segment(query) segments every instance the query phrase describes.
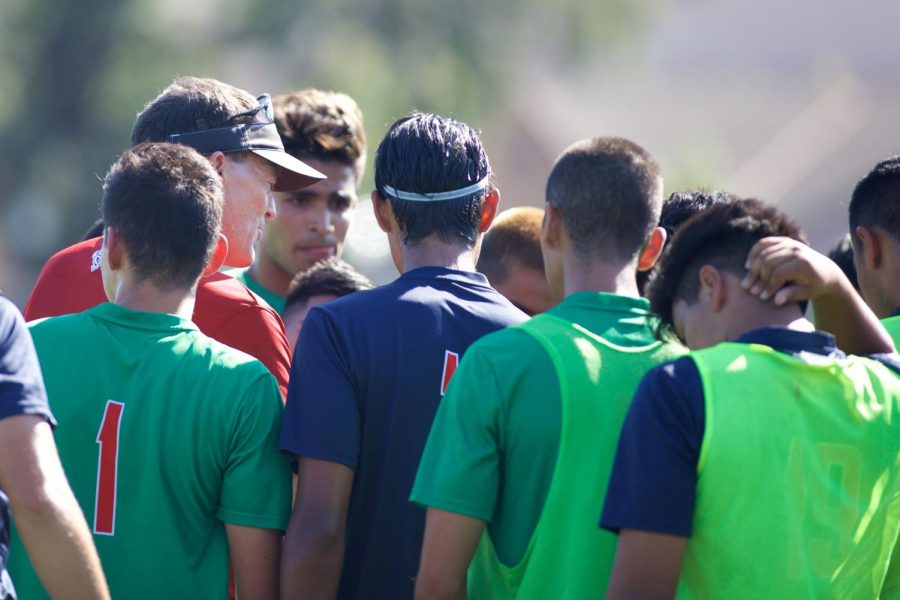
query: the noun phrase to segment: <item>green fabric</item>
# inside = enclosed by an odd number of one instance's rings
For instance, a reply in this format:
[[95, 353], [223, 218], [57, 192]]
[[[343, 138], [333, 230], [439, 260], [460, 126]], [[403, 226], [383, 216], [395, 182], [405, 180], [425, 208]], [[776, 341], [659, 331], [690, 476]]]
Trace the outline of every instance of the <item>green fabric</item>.
[[882, 323], [892, 338], [896, 347], [900, 347], [900, 316], [893, 316], [882, 319]]
[[235, 278], [253, 292], [259, 296], [277, 312], [281, 315], [283, 312], [285, 304], [285, 298], [267, 289], [249, 275], [249, 268], [226, 270], [225, 273]]
[[[685, 352], [680, 346], [658, 346], [646, 300], [583, 291], [569, 297], [556, 308], [521, 327], [508, 328], [485, 337], [469, 348], [440, 406], [420, 466], [411, 499], [420, 504], [486, 520], [488, 533], [483, 541], [502, 564], [523, 566], [536, 551], [541, 558], [529, 560], [537, 566], [545, 557], [543, 544], [534, 545], [536, 527], [550, 519], [544, 510], [551, 485], [569, 491], [572, 477], [565, 475], [565, 483], [557, 484], [556, 476], [560, 476], [560, 436], [564, 426], [560, 382], [555, 365], [562, 357], [577, 366], [575, 372], [563, 371], [574, 386], [624, 386], [616, 397], [618, 410], [624, 410], [642, 374], [655, 363]], [[582, 432], [590, 441], [573, 436], [567, 454], [589, 457], [590, 471], [597, 473], [596, 456], [598, 444], [609, 448], [601, 484], [581, 483], [575, 496], [585, 492], [585, 505], [595, 500], [584, 532], [592, 539], [607, 536], [596, 527], [621, 420], [617, 412], [614, 421], [600, 417], [601, 423]], [[610, 380], [604, 368], [602, 382], [587, 382], [599, 373], [585, 372], [585, 355], [575, 349], [581, 346], [589, 356], [615, 362], [625, 355], [643, 357], [636, 363], [629, 358], [628, 373]], [[538, 338], [531, 327], [549, 326], [550, 332]], [[648, 349], [659, 357], [644, 363], [643, 358]], [[547, 352], [548, 338], [551, 348], [560, 343], [564, 350]], [[598, 572], [596, 556], [588, 572]], [[608, 436], [597, 435], [612, 428], [616, 432]], [[592, 407], [603, 412], [606, 407]]]
[[[228, 549], [223, 522], [249, 527], [284, 529], [289, 515], [291, 475], [288, 463], [277, 451], [282, 405], [276, 381], [258, 361], [202, 335], [191, 322], [172, 315], [131, 311], [113, 304], [102, 304], [83, 313], [39, 321], [31, 326], [51, 405], [58, 422], [55, 439], [66, 474], [88, 522], [96, 532], [99, 525], [95, 515], [101, 447], [97, 440], [109, 399], [124, 404], [119, 428], [113, 535], [93, 535], [114, 598], [168, 597], [177, 598], [223, 598], [227, 597]], [[20, 539], [14, 534], [9, 569], [21, 598], [47, 597], [30, 567]]]
[[862, 358], [802, 360], [760, 345], [723, 344], [692, 354], [703, 382], [706, 422], [699, 463], [695, 517], [678, 588], [679, 598], [877, 598], [900, 530], [900, 379], [884, 365]]

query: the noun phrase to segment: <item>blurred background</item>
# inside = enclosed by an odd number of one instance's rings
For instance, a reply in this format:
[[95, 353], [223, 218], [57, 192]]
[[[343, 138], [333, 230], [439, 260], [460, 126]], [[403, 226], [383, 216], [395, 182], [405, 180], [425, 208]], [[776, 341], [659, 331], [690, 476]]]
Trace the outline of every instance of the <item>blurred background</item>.
[[817, 249], [827, 250], [846, 229], [846, 206], [852, 186], [881, 158], [900, 151], [899, 3], [825, 0], [554, 0], [439, 1], [435, 0], [255, 0], [1, 0], [0, 5], [0, 267], [0, 286], [21, 308], [46, 258], [77, 240], [97, 216], [101, 177], [128, 143], [134, 115], [177, 75], [211, 76], [256, 93], [316, 87], [346, 92], [357, 100], [365, 114], [370, 150], [358, 214], [348, 237], [347, 259], [381, 283], [395, 277], [382, 234], [374, 225], [368, 195], [372, 187], [372, 153], [389, 124], [413, 108], [452, 115], [482, 130], [505, 206], [542, 205], [545, 177], [556, 156], [574, 140], [597, 135], [621, 135], [637, 141], [658, 158], [666, 177], [666, 192], [702, 186], [758, 197], [780, 205], [804, 226]]

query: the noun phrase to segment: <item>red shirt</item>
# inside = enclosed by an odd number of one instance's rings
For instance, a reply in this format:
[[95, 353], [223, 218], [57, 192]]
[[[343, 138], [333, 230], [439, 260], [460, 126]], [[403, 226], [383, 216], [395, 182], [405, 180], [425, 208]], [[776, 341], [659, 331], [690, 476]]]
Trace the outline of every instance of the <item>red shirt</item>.
[[[277, 313], [260, 298], [232, 277], [221, 273], [216, 273], [200, 280], [197, 290], [193, 321], [203, 333], [220, 342], [244, 352], [260, 360], [277, 379], [283, 398], [286, 397], [291, 357], [283, 323]], [[108, 300], [103, 289], [99, 255], [103, 238], [94, 238], [63, 249], [50, 258], [42, 270], [25, 307], [24, 314], [27, 320], [80, 312]]]

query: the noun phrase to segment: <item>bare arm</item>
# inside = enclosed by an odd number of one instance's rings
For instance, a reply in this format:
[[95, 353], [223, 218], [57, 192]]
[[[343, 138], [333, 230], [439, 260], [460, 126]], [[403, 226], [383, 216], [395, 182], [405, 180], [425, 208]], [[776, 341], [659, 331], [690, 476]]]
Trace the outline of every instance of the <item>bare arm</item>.
[[612, 574], [606, 596], [607, 600], [665, 600], [674, 598], [683, 560], [687, 538], [663, 534], [624, 529], [620, 534]]
[[109, 593], [93, 541], [81, 509], [70, 489], [57, 454], [50, 427], [41, 416], [19, 415], [0, 420], [0, 485], [8, 496], [18, 529], [34, 569], [52, 598], [79, 599], [109, 598]]
[[336, 597], [344, 555], [346, 520], [354, 473], [352, 469], [338, 463], [315, 459], [301, 458], [299, 462], [297, 496], [286, 534], [281, 565], [281, 582], [282, 598], [323, 599]]
[[278, 597], [278, 574], [281, 549], [281, 532], [277, 530], [247, 527], [226, 523], [225, 527], [228, 540], [231, 564], [234, 576], [237, 597], [241, 600], [270, 600]]
[[895, 351], [893, 343], [886, 330], [837, 265], [825, 256], [792, 238], [770, 237], [761, 240], [754, 245], [747, 258], [747, 274], [742, 283], [748, 291], [763, 300], [772, 299], [776, 305], [805, 300], [812, 300], [816, 328], [833, 333], [839, 346], [845, 351], [856, 354], [886, 353]]
[[417, 600], [464, 600], [466, 596], [466, 574], [486, 524], [481, 520], [451, 512], [429, 508], [427, 512], [425, 531], [419, 571], [416, 583], [415, 596]]

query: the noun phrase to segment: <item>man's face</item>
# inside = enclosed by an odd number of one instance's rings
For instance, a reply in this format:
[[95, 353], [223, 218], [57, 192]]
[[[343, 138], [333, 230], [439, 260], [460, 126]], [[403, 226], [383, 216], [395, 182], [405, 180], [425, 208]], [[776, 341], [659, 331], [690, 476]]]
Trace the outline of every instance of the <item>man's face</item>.
[[508, 269], [508, 275], [502, 283], [491, 282], [494, 288], [529, 316], [544, 312], [557, 305], [544, 272], [521, 265], [517, 262], [513, 262]]
[[272, 189], [277, 177], [276, 167], [258, 156], [248, 153], [241, 158], [227, 155], [222, 168], [225, 201], [223, 210], [222, 231], [228, 241], [229, 247], [225, 265], [231, 267], [247, 267], [254, 261], [254, 245], [262, 236], [266, 221], [275, 217], [275, 206]]
[[295, 349], [305, 318], [313, 307], [320, 305], [335, 299], [337, 296], [330, 294], [318, 294], [310, 297], [304, 306], [287, 314], [284, 319], [286, 334], [290, 347], [292, 355]]
[[277, 215], [265, 228], [261, 249], [265, 257], [273, 262], [285, 273], [292, 276], [307, 269], [315, 263], [328, 258], [341, 255], [345, 238], [357, 204], [356, 177], [352, 167], [333, 161], [321, 161], [313, 159], [302, 159], [309, 165], [326, 175], [327, 179], [304, 189], [290, 192], [275, 192]]

